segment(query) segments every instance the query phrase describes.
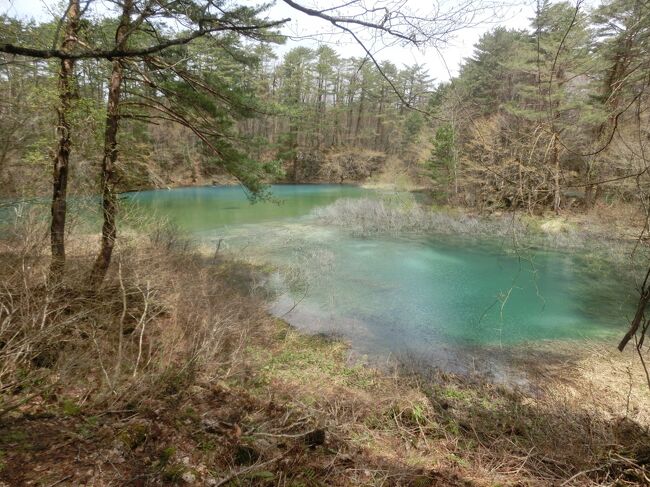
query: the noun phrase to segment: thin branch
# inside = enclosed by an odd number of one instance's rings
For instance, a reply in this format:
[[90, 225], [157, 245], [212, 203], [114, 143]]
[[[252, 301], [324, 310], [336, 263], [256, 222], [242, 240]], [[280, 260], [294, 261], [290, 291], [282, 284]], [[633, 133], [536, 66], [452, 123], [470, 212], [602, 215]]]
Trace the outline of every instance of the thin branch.
[[291, 20], [287, 18], [280, 20], [261, 24], [240, 26], [230, 25], [221, 25], [217, 27], [205, 29], [201, 28], [185, 36], [171, 39], [149, 47], [138, 49], [123, 49], [115, 48], [108, 50], [88, 50], [80, 52], [69, 52], [59, 49], [37, 49], [6, 43], [0, 44], [0, 52], [16, 55], [45, 59], [55, 58], [62, 59], [105, 59], [109, 60], [141, 57], [157, 53], [174, 46], [185, 45], [198, 38], [218, 32], [251, 32], [280, 26]]

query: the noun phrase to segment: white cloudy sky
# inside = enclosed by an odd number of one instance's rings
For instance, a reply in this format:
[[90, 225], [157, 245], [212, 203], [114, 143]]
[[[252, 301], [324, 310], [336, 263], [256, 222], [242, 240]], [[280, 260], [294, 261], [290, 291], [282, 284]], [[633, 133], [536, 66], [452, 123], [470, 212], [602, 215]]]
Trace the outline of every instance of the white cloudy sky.
[[[455, 74], [462, 59], [471, 55], [473, 45], [483, 33], [498, 25], [502, 25], [512, 28], [526, 28], [533, 13], [535, 0], [513, 0], [507, 5], [503, 4], [498, 10], [488, 9], [478, 14], [477, 19], [486, 21], [459, 31], [444, 45], [439, 46], [439, 49], [429, 48], [422, 50], [402, 46], [383, 47], [375, 42], [373, 50], [379, 60], [390, 60], [399, 66], [417, 63], [426, 65], [432, 77], [438, 80], [448, 80], [448, 69]], [[336, 49], [344, 56], [362, 56], [365, 52], [347, 35], [328, 35], [332, 27], [329, 23], [306, 15], [293, 9], [279, 0], [269, 11], [270, 18], [292, 18], [290, 22], [283, 28], [283, 32], [292, 38], [280, 50], [286, 50], [297, 45], [308, 45], [312, 48], [316, 42], [311, 37], [318, 33], [321, 42], [326, 42]], [[52, 11], [58, 11], [62, 3], [60, 0], [0, 0], [0, 13], [25, 19], [47, 20], [52, 17]], [[431, 11], [434, 0], [400, 0], [412, 10], [422, 13]], [[317, 8], [325, 8], [337, 4], [330, 0], [299, 0], [306, 6]], [[438, 0], [436, 4], [453, 8], [457, 0]], [[360, 0], [367, 5], [376, 6], [374, 0]], [[101, 5], [103, 0], [97, 0], [97, 4]], [[376, 0], [385, 3], [390, 0]], [[253, 0], [252, 5], [260, 2]]]

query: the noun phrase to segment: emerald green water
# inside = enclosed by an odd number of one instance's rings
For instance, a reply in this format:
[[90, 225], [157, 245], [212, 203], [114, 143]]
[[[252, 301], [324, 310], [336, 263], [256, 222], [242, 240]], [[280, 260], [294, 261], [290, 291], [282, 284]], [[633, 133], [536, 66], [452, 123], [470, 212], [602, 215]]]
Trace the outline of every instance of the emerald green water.
[[274, 185], [272, 189], [272, 198], [268, 201], [250, 203], [243, 189], [237, 186], [195, 187], [127, 193], [124, 198], [162, 216], [167, 217], [184, 229], [193, 232], [201, 232], [225, 227], [289, 219], [306, 215], [314, 208], [330, 204], [340, 198], [368, 195], [369, 191], [354, 186], [336, 185]]
[[300, 328], [315, 332], [336, 333], [350, 340], [357, 351], [370, 354], [404, 354], [425, 357], [438, 365], [454, 365], [468, 352], [481, 354], [481, 350], [502, 350], [522, 344], [581, 340], [615, 340], [628, 322], [634, 290], [632, 283], [622, 282], [615, 269], [601, 265], [597, 270], [578, 254], [546, 251], [525, 254], [526, 259], [512, 253], [507, 242], [474, 240], [460, 237], [429, 236], [358, 238], [341, 229], [322, 225], [310, 214], [314, 208], [332, 203], [335, 199], [367, 196], [374, 193], [356, 187], [329, 185], [274, 186], [273, 193], [281, 203], [249, 203], [241, 189], [233, 187], [193, 188], [135, 193], [126, 197], [141, 207], [168, 217], [183, 228], [214, 244], [220, 240], [223, 251], [277, 265], [281, 270], [270, 283], [280, 293], [271, 310]]

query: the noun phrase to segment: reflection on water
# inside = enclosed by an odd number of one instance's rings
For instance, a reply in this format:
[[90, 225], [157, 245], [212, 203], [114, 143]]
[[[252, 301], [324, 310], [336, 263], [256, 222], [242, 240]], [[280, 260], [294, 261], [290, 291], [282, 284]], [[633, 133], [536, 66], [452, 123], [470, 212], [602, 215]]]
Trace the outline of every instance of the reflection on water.
[[331, 203], [338, 198], [368, 195], [367, 191], [352, 187], [328, 185], [277, 186], [273, 193], [284, 202], [250, 205], [239, 188], [197, 188], [139, 193], [130, 197], [139, 204], [170, 217], [183, 227], [205, 238], [224, 238], [224, 248], [279, 266], [285, 278], [275, 280], [279, 297], [272, 307], [273, 312], [299, 327], [310, 331], [336, 333], [349, 339], [357, 351], [374, 355], [405, 354], [426, 357], [446, 368], [458, 368], [455, 363], [467, 365], [466, 353], [484, 350], [500, 350], [523, 343], [556, 340], [609, 339], [626, 327], [634, 287], [620, 281], [613, 269], [594, 279], [585, 260], [576, 254], [542, 251], [520, 255], [506, 250], [509, 243], [483, 242], [459, 237], [357, 238], [340, 229], [321, 226], [308, 215], [313, 208]]
[[327, 205], [343, 197], [354, 197], [366, 195], [369, 191], [355, 186], [337, 185], [275, 185], [272, 192], [273, 196], [272, 200], [252, 203], [248, 200], [242, 188], [235, 186], [194, 187], [129, 193], [125, 195], [125, 200], [139, 204], [163, 216], [168, 216], [182, 228], [195, 232], [206, 231], [227, 226], [278, 220], [305, 215], [315, 207]]

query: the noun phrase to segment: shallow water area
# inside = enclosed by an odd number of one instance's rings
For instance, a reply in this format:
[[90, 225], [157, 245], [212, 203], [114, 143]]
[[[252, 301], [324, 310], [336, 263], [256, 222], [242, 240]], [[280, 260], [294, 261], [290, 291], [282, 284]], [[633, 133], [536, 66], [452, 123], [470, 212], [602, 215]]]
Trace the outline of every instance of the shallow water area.
[[223, 251], [277, 268], [268, 285], [275, 290], [276, 299], [271, 306], [272, 313], [309, 332], [333, 334], [349, 341], [356, 352], [379, 362], [391, 356], [452, 371], [485, 373], [498, 380], [516, 375], [507, 365], [511, 356], [532, 345], [592, 340], [613, 342], [625, 327], [634, 297], [632, 283], [622, 282], [615, 268], [598, 270], [598, 279], [588, 260], [579, 254], [545, 250], [513, 252], [511, 241], [481, 240], [457, 236], [427, 235], [358, 237], [340, 227], [322, 225], [312, 212], [341, 198], [382, 197], [386, 195], [352, 186], [324, 185], [273, 186], [275, 202], [249, 203], [240, 187], [189, 188], [129, 194], [127, 198], [141, 207], [164, 216]]

